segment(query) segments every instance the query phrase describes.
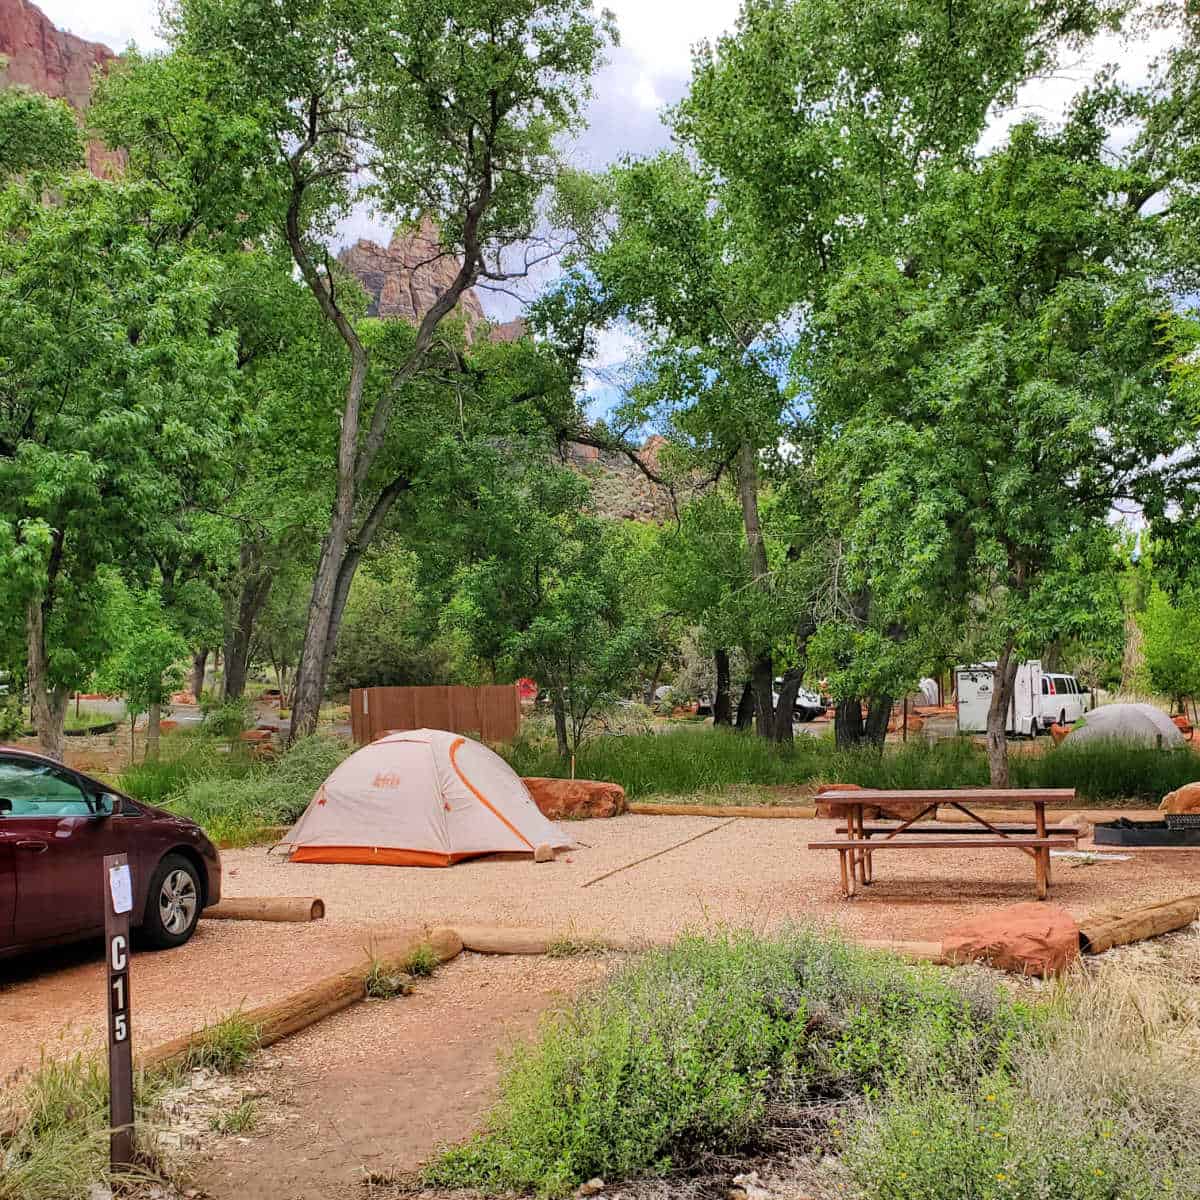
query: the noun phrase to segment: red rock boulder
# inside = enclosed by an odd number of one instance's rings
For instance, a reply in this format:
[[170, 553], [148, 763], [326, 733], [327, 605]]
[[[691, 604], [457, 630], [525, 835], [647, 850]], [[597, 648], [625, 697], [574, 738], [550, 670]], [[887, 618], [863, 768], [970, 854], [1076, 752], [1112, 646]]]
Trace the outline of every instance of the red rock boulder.
[[609, 782], [537, 777], [528, 777], [523, 780], [540, 811], [551, 820], [568, 819], [609, 818], [626, 812], [628, 807], [624, 789], [619, 785]]
[[976, 917], [953, 928], [944, 935], [942, 946], [943, 954], [948, 960], [958, 962], [980, 961], [995, 968], [1023, 975], [1046, 977], [1064, 970], [1079, 955], [1079, 929], [1073, 918], [1062, 909], [1043, 903], [1031, 902], [1011, 906]]
[[1166, 795], [1160, 805], [1160, 811], [1170, 814], [1195, 814], [1200, 813], [1200, 782], [1195, 782], [1186, 785]]
[[[907, 821], [917, 818], [927, 807], [924, 803], [915, 802], [911, 803], [890, 803], [884, 806], [866, 804], [863, 811], [864, 820], [873, 821], [882, 818]], [[822, 802], [821, 796], [834, 791], [850, 791], [871, 793], [878, 789], [868, 789], [854, 784], [827, 784], [820, 787], [815, 795], [817, 818], [836, 819], [845, 817], [846, 813], [845, 805]], [[935, 820], [938, 807], [934, 806], [924, 819]]]

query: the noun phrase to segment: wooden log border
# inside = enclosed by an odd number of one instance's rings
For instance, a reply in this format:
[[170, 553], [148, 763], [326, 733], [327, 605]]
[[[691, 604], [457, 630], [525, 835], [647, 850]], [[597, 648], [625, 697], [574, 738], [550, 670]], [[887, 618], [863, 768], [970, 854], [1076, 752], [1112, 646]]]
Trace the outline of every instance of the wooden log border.
[[1200, 895], [1193, 895], [1142, 907], [1121, 913], [1100, 914], [1080, 921], [1080, 948], [1086, 954], [1099, 954], [1114, 947], [1152, 938], [1187, 927], [1200, 918]]
[[316, 897], [238, 897], [225, 900], [202, 911], [201, 918], [213, 920], [244, 920], [274, 922], [303, 923], [324, 919], [325, 905], [323, 899]]

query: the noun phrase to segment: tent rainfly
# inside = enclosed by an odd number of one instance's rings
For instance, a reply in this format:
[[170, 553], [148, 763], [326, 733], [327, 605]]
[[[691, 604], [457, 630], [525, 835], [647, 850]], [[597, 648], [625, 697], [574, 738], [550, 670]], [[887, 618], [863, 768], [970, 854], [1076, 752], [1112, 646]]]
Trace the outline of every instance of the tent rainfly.
[[565, 849], [573, 843], [542, 814], [522, 781], [502, 758], [480, 743], [451, 732], [425, 729], [390, 733], [354, 753], [329, 775], [284, 841], [294, 862], [444, 867], [472, 857], [502, 852], [532, 854], [539, 843]]
[[1158, 745], [1170, 749], [1185, 746], [1185, 740], [1177, 727], [1161, 710], [1152, 705], [1143, 703], [1116, 703], [1101, 706], [1086, 714], [1085, 718], [1068, 735], [1063, 744], [1077, 745], [1089, 741], [1107, 739], [1123, 741], [1152, 747]]

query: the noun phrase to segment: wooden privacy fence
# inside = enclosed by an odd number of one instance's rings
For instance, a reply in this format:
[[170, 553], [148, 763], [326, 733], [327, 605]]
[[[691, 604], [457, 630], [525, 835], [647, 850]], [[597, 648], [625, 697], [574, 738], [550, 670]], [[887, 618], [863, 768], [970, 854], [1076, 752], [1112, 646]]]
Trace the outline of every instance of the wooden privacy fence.
[[404, 687], [381, 687], [351, 690], [350, 701], [352, 733], [357, 744], [367, 744], [389, 731], [427, 728], [444, 730], [477, 736], [488, 742], [509, 741], [519, 730], [521, 713], [519, 695], [515, 685], [474, 687], [456, 686]]

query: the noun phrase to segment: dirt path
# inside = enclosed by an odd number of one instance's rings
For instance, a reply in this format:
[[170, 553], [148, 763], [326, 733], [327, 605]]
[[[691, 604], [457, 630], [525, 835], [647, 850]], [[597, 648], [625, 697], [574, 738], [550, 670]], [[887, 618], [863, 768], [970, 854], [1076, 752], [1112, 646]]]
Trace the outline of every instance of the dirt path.
[[[241, 1007], [252, 1008], [362, 961], [370, 941], [399, 935], [403, 928], [396, 922], [291, 925], [203, 920], [189, 944], [171, 951], [134, 953], [131, 990], [134, 1046], [143, 1050], [207, 1024]], [[20, 1071], [36, 1065], [42, 1052], [54, 1057], [102, 1049], [106, 998], [103, 944], [97, 940], [0, 964], [0, 1088], [18, 1079]]]
[[489, 958], [466, 953], [408, 997], [363, 1003], [261, 1054], [252, 1085], [265, 1080], [272, 1096], [260, 1131], [247, 1138], [211, 1138], [193, 1167], [193, 1186], [216, 1200], [332, 1200], [355, 1196], [366, 1178], [415, 1169], [443, 1144], [468, 1137], [494, 1099], [499, 1051], [534, 1032], [540, 1015], [566, 1000], [583, 984], [597, 978], [618, 959]]

